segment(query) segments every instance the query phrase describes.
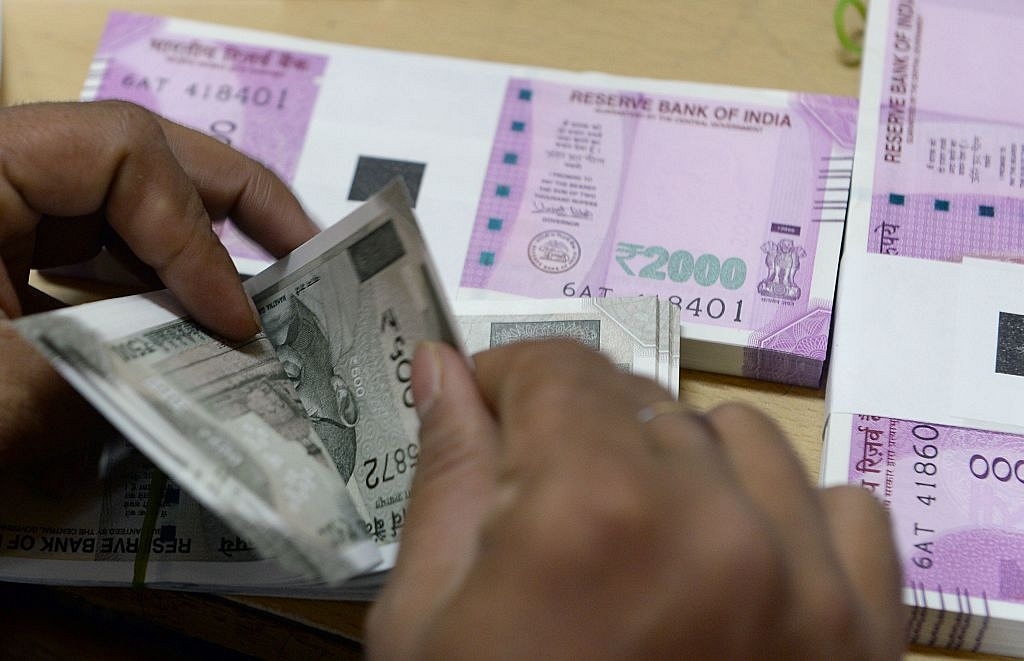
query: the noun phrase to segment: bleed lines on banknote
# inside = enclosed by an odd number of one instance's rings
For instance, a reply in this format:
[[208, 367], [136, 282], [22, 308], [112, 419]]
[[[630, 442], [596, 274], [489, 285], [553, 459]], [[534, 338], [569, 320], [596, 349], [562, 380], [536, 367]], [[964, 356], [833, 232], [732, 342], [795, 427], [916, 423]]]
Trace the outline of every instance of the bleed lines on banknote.
[[[984, 606], [984, 614], [973, 612], [971, 601], [980, 597], [972, 597], [966, 588], [956, 587], [954, 591], [947, 596], [940, 584], [930, 590], [922, 581], [911, 581], [909, 586], [913, 594], [913, 602], [907, 625], [907, 638], [911, 643], [957, 650], [979, 651], [990, 621], [990, 613], [987, 593], [982, 591], [980, 599]], [[967, 642], [969, 628], [980, 619], [980, 623], [974, 636]], [[948, 630], [944, 635], [942, 631], [948, 612], [953, 616]], [[938, 596], [938, 603], [929, 605], [928, 600], [929, 591]]]
[[815, 189], [818, 194], [815, 198], [813, 208], [819, 215], [811, 222], [845, 222], [848, 208], [852, 178], [853, 154], [847, 151], [845, 152], [835, 152], [831, 155], [823, 158], [825, 165], [819, 171], [817, 176], [823, 183]]

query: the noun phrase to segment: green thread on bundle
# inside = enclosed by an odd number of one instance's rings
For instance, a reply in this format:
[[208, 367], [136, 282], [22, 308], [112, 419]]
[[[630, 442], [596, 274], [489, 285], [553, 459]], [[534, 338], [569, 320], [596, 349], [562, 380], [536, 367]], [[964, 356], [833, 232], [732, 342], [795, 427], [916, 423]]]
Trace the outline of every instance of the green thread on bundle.
[[140, 533], [139, 540], [134, 562], [132, 587], [144, 587], [152, 543], [160, 507], [162, 503], [168, 480], [167, 475], [154, 466], [152, 469], [145, 515]]

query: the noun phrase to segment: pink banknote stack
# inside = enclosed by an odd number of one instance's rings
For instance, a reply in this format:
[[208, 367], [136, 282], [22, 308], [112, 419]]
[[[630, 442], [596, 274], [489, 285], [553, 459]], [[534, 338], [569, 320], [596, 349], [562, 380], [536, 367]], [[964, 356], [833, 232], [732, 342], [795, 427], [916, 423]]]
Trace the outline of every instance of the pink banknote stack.
[[840, 275], [828, 392], [828, 421], [822, 473], [826, 484], [853, 482], [873, 492], [889, 509], [903, 565], [908, 638], [917, 644], [1024, 656], [1024, 285], [1024, 97], [1013, 81], [1024, 64], [1019, 38], [1024, 31], [1024, 6], [1013, 1], [875, 0], [870, 4], [851, 202]]
[[[814, 387], [820, 385], [829, 344], [837, 267], [849, 190], [856, 119], [856, 101], [846, 98], [564, 71], [361, 48], [143, 14], [112, 13], [82, 95], [85, 100], [117, 98], [133, 101], [229, 143], [267, 164], [289, 182], [316, 220], [327, 226], [396, 176], [405, 179], [448, 294], [452, 298], [525, 299], [657, 296], [680, 309], [683, 366]], [[228, 223], [218, 229], [241, 271], [255, 273], [270, 259]]]

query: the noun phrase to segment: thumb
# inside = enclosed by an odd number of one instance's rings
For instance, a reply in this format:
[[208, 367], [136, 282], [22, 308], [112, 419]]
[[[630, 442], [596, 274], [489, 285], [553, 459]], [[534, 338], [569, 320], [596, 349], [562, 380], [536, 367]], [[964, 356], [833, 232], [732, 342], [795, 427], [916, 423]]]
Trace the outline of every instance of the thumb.
[[449, 346], [426, 341], [417, 350], [413, 361], [412, 386], [420, 420], [420, 450], [399, 555], [387, 583], [369, 615], [366, 626], [367, 648], [371, 658], [387, 659], [410, 658], [431, 621], [455, 591], [474, 562], [482, 523], [490, 508], [496, 479], [497, 425], [480, 394], [465, 357]]

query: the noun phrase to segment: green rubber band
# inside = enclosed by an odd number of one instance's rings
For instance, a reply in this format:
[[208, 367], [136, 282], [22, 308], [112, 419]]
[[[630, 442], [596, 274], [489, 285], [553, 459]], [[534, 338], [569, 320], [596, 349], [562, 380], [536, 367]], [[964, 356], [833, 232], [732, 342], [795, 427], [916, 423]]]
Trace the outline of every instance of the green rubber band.
[[847, 9], [852, 6], [858, 12], [862, 19], [866, 19], [866, 7], [862, 0], [838, 0], [835, 9], [833, 17], [836, 34], [841, 45], [845, 50], [853, 54], [858, 55], [862, 54], [863, 48], [861, 44], [851, 38], [846, 28], [845, 18]]
[[138, 545], [134, 562], [132, 586], [137, 588], [144, 587], [145, 583], [152, 542], [160, 507], [162, 503], [168, 480], [167, 475], [154, 466], [152, 470], [149, 487], [149, 491], [145, 514], [139, 537]]

